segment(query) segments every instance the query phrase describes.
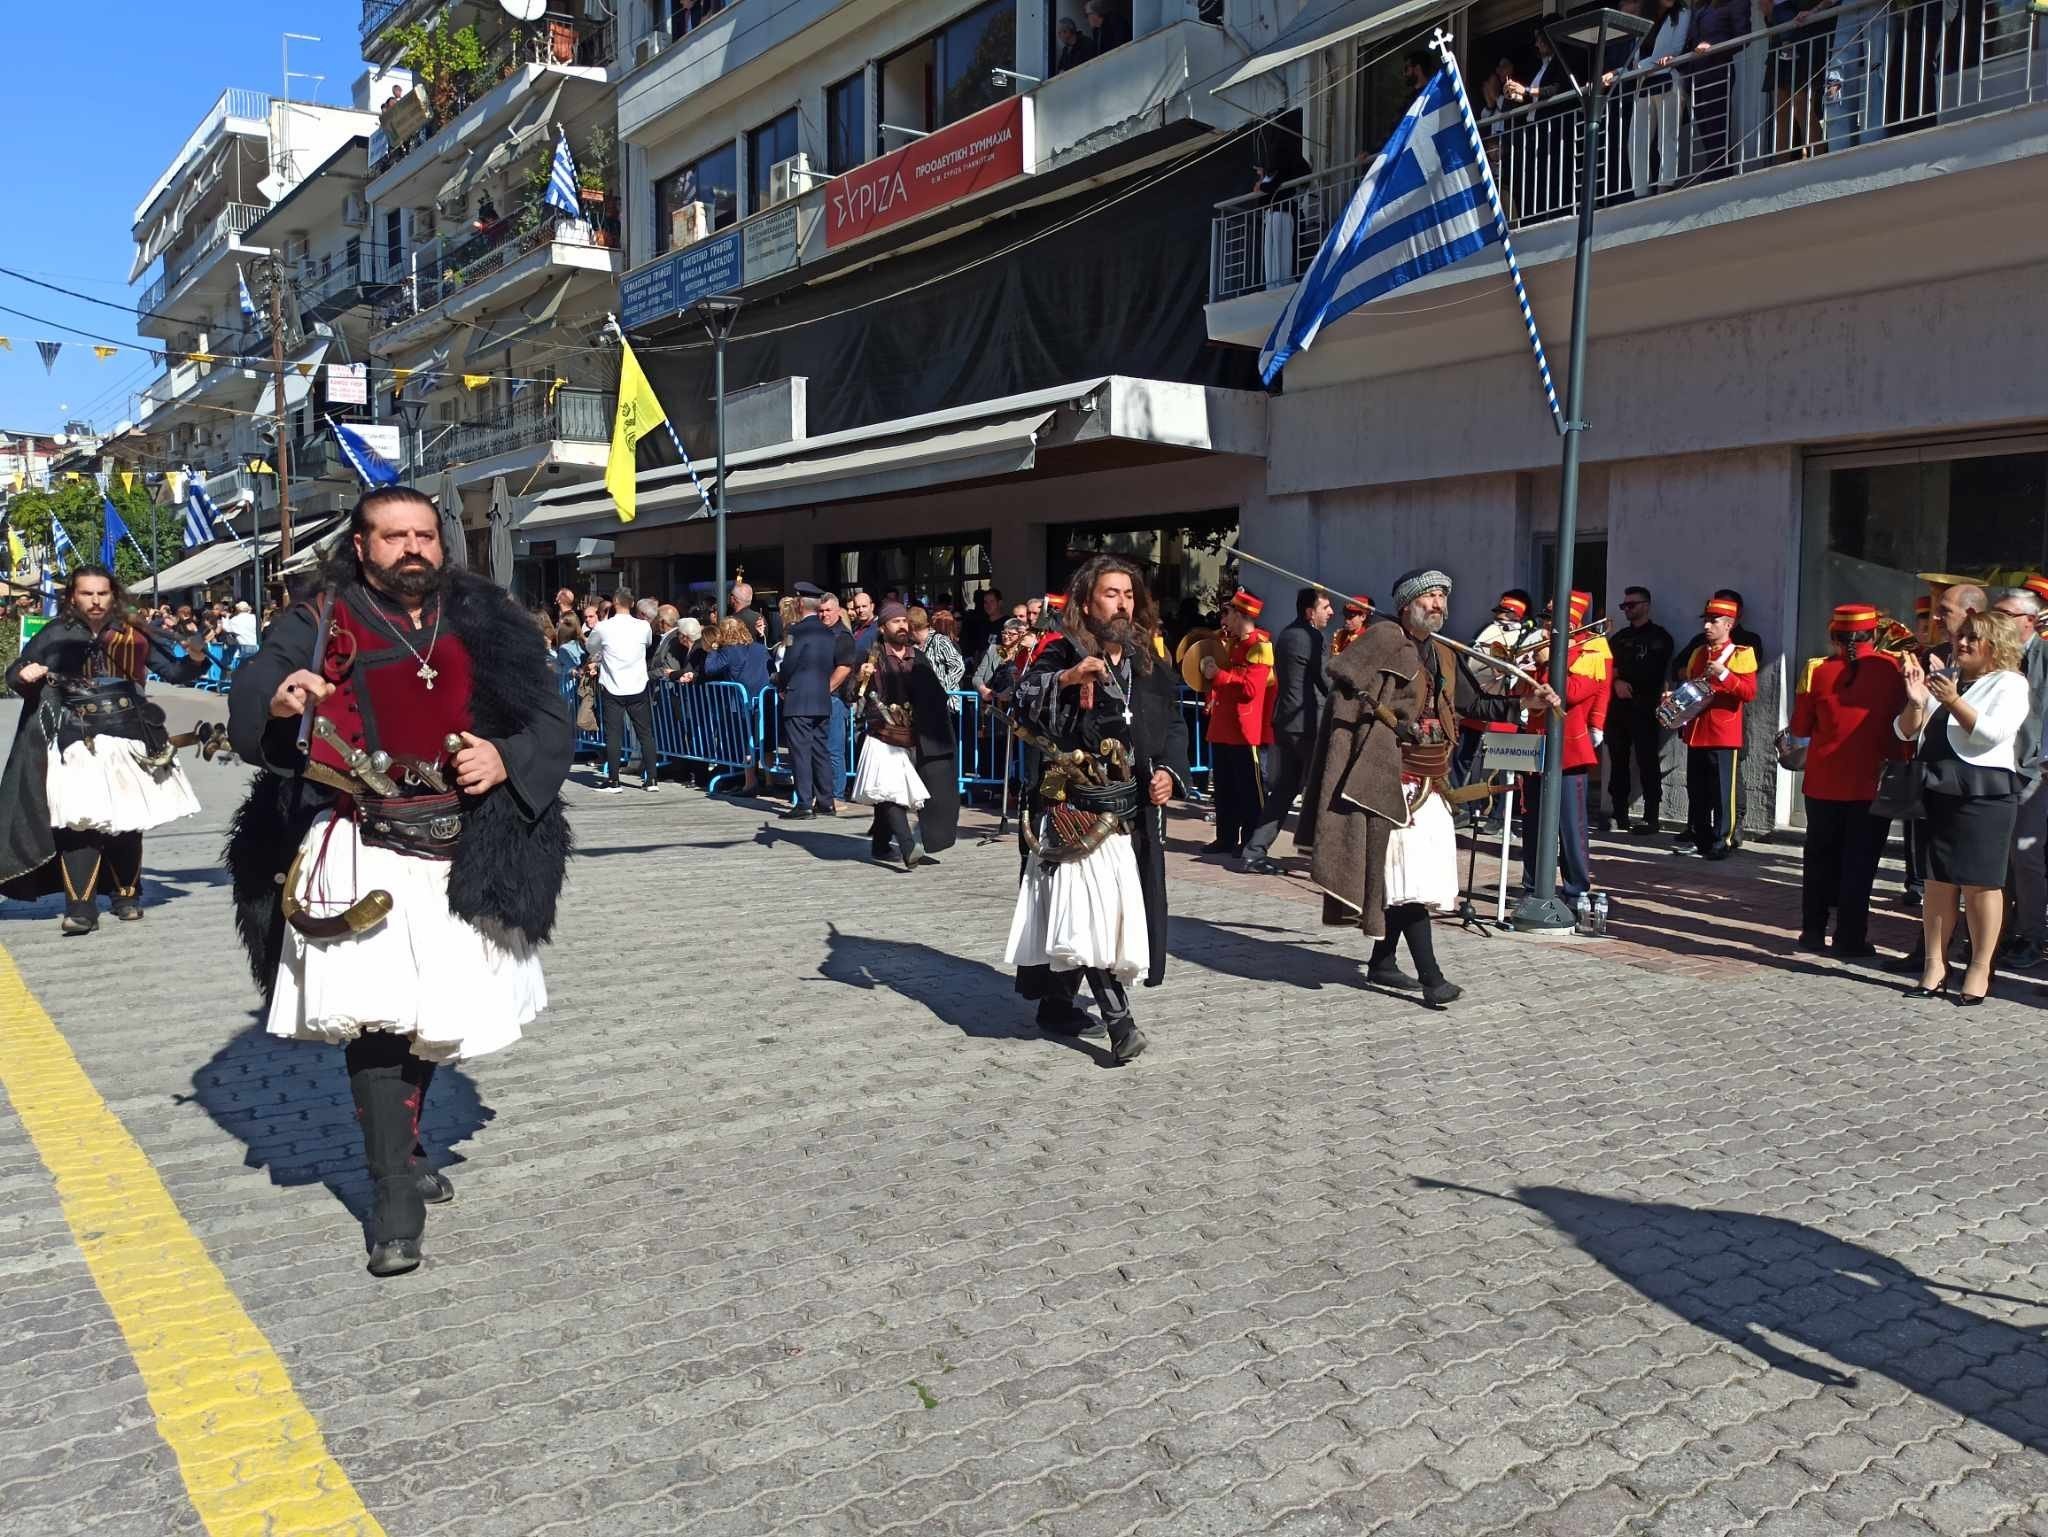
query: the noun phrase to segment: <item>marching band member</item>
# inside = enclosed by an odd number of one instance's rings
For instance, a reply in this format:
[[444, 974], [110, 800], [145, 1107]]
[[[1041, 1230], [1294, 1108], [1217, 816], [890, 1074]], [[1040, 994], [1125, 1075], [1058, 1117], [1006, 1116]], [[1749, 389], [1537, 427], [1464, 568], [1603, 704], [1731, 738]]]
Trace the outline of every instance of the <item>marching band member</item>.
[[1264, 798], [1259, 749], [1271, 741], [1273, 655], [1270, 636], [1255, 625], [1264, 605], [1249, 589], [1239, 588], [1227, 605], [1220, 621], [1230, 647], [1221, 666], [1212, 657], [1203, 659], [1201, 671], [1210, 684], [1207, 701], [1217, 834], [1204, 852], [1229, 857], [1239, 856], [1260, 818]]
[[[1570, 905], [1591, 890], [1588, 799], [1590, 775], [1598, 760], [1597, 721], [1604, 720], [1613, 658], [1603, 637], [1589, 636], [1568, 643], [1558, 855], [1558, 894]], [[1538, 788], [1532, 781], [1524, 798], [1520, 834], [1523, 851], [1522, 885], [1525, 892], [1536, 885], [1535, 849], [1540, 803]], [[1593, 604], [1591, 592], [1575, 591], [1570, 594], [1568, 632], [1584, 624]], [[1531, 706], [1523, 730], [1540, 735], [1547, 730], [1548, 709]], [[1551, 649], [1547, 639], [1531, 656], [1526, 666], [1539, 674], [1549, 665]]]
[[1847, 959], [1876, 954], [1868, 939], [1870, 894], [1891, 825], [1869, 815], [1884, 762], [1908, 755], [1891, 728], [1906, 700], [1905, 683], [1894, 660], [1874, 647], [1879, 614], [1870, 604], [1848, 603], [1835, 606], [1829, 625], [1832, 655], [1813, 663], [1794, 702], [1791, 724], [1779, 749], [1782, 766], [1802, 770], [1807, 830], [1803, 861], [1801, 950], [1827, 952], [1829, 910], [1835, 911], [1834, 955]]
[[1702, 615], [1700, 640], [1685, 662], [1684, 680], [1704, 682], [1711, 691], [1704, 708], [1680, 729], [1687, 752], [1688, 827], [1674, 851], [1720, 861], [1728, 856], [1738, 814], [1736, 795], [1747, 703], [1757, 696], [1757, 658], [1753, 649], [1730, 638], [1740, 613], [1739, 600], [1718, 596], [1708, 599]]
[[[1489, 622], [1474, 639], [1473, 648], [1511, 660], [1530, 636], [1534, 627], [1530, 619], [1532, 602], [1527, 591], [1513, 587], [1499, 595]], [[1459, 722], [1459, 745], [1453, 777], [1461, 784], [1469, 781], [1476, 767], [1483, 738], [1487, 732], [1515, 733], [1519, 726], [1515, 720], [1479, 720], [1463, 716]], [[1505, 698], [1514, 691], [1513, 681], [1507, 674], [1487, 671], [1473, 679], [1482, 695]], [[1473, 815], [1490, 819], [1494, 809], [1490, 806], [1482, 812], [1474, 810]]]
[[1369, 597], [1354, 597], [1348, 599], [1344, 604], [1341, 627], [1331, 638], [1331, 656], [1339, 655], [1363, 633], [1372, 613], [1372, 603]]

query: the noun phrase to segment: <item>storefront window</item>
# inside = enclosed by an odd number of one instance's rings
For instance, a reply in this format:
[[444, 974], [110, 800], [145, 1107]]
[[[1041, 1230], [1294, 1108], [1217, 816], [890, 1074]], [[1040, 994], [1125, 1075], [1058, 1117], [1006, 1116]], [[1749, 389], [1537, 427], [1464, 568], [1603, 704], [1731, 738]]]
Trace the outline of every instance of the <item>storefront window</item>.
[[865, 159], [866, 129], [866, 77], [862, 70], [828, 88], [826, 102], [826, 172], [831, 175], [839, 175], [860, 165]]
[[[770, 206], [771, 169], [775, 163], [794, 157], [798, 151], [799, 132], [797, 111], [793, 108], [768, 123], [748, 132], [748, 163], [750, 190], [748, 213], [756, 213]], [[806, 190], [800, 185], [798, 191]]]
[[[1218, 611], [1226, 561], [1222, 551], [1238, 529], [1238, 513], [1234, 509], [1129, 523], [1083, 523], [1048, 526], [1047, 556], [1048, 585], [1051, 590], [1063, 590], [1081, 564], [1098, 553], [1113, 553], [1130, 557], [1148, 572], [1149, 583], [1169, 639], [1176, 639], [1192, 627], [1213, 625]], [[1273, 594], [1250, 580], [1246, 582], [1270, 601]], [[1291, 610], [1291, 592], [1277, 608]]]
[[831, 584], [843, 594], [862, 586], [880, 602], [892, 588], [907, 602], [929, 604], [973, 603], [992, 580], [988, 530], [943, 535], [931, 540], [835, 547], [829, 554], [827, 568]]
[[994, 69], [1014, 70], [1016, 66], [1016, 0], [994, 0], [945, 27], [939, 36], [938, 79], [940, 125], [952, 123], [1013, 94], [1013, 82], [992, 75]]
[[1987, 444], [1928, 448], [1854, 456], [1817, 456], [1808, 462], [1800, 628], [1801, 658], [1825, 654], [1828, 612], [1839, 602], [1866, 601], [1911, 622], [1915, 599], [1929, 592], [1921, 572], [1962, 576], [1989, 588], [2018, 584], [2048, 564], [2048, 449]]
[[692, 203], [707, 204], [711, 215], [708, 233], [732, 225], [738, 217], [737, 145], [730, 142], [655, 182], [655, 237], [657, 254], [687, 243], [687, 231], [675, 216]]

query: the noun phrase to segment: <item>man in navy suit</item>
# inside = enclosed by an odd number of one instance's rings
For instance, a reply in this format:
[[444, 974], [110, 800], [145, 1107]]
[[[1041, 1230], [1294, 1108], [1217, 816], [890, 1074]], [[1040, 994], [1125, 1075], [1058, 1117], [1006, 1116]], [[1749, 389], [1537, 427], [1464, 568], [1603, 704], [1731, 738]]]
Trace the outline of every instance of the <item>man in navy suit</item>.
[[829, 728], [832, 717], [832, 695], [853, 669], [853, 638], [839, 622], [837, 598], [808, 582], [796, 582], [793, 588], [805, 616], [789, 630], [787, 650], [775, 680], [781, 695], [784, 732], [796, 788], [796, 804], [786, 815], [794, 819], [836, 814]]

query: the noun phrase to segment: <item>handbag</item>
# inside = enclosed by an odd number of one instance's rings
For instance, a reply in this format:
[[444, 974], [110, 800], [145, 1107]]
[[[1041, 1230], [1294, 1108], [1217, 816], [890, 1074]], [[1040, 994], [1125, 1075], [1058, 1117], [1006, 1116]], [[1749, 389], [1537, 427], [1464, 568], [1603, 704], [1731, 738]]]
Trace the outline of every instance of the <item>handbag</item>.
[[1870, 815], [1881, 819], [1903, 821], [1920, 820], [1924, 815], [1924, 770], [1916, 756], [1912, 759], [1887, 761], [1882, 765], [1876, 793], [1870, 805]]
[[601, 729], [595, 701], [595, 690], [588, 680], [579, 680], [578, 691], [578, 709], [576, 719], [576, 729], [582, 733], [594, 733]]

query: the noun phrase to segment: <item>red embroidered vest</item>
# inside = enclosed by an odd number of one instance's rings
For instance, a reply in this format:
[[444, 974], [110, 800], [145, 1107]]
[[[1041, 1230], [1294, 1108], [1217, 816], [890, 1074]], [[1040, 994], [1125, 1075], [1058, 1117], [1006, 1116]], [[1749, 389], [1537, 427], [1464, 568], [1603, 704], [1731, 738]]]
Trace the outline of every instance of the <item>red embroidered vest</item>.
[[[471, 729], [472, 663], [458, 636], [445, 622], [434, 632], [440, 599], [431, 599], [422, 611], [422, 626], [415, 631], [398, 605], [381, 603], [358, 588], [350, 590], [334, 604], [322, 672], [337, 689], [319, 708], [352, 746], [440, 765], [446, 758], [443, 737]], [[311, 752], [314, 759], [340, 771], [345, 766], [332, 748], [316, 739]], [[433, 673], [431, 680], [420, 676], [423, 665]]]

